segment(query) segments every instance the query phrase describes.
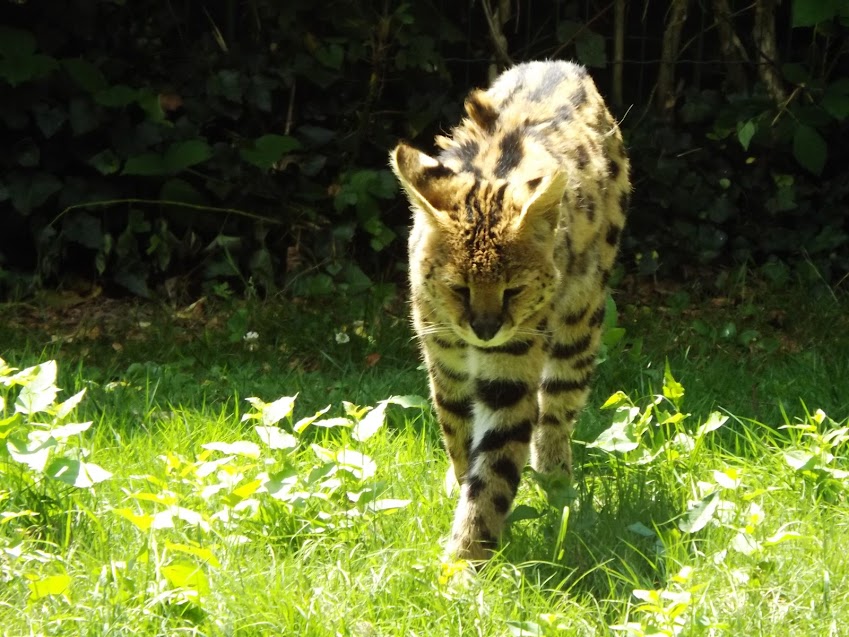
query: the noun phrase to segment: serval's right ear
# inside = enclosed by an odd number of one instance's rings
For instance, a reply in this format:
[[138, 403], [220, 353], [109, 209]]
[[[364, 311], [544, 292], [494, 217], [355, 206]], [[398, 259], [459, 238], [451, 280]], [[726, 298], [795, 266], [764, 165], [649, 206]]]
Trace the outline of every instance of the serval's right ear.
[[390, 154], [390, 163], [393, 171], [414, 207], [423, 211], [434, 220], [443, 223], [447, 220], [447, 211], [454, 196], [456, 173], [437, 160], [401, 141]]

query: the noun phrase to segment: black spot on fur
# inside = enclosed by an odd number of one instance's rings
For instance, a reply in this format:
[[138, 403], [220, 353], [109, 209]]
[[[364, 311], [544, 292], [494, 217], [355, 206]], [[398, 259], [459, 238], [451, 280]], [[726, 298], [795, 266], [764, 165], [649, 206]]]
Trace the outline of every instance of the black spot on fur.
[[492, 131], [498, 118], [498, 112], [492, 103], [483, 91], [474, 91], [467, 99], [465, 103], [466, 110], [470, 117], [479, 127], [488, 132]]
[[586, 167], [589, 162], [589, 155], [586, 147], [582, 144], [577, 147], [575, 152], [578, 168], [582, 170]]
[[564, 104], [556, 109], [555, 114], [554, 120], [555, 124], [564, 124], [569, 122], [572, 120], [574, 113], [573, 107], [569, 104]]
[[580, 323], [589, 311], [589, 307], [586, 307], [581, 310], [568, 314], [564, 315], [562, 322], [566, 325], [576, 325]]
[[511, 506], [511, 502], [509, 498], [501, 494], [500, 494], [493, 497], [493, 506], [497, 512], [503, 515], [507, 513]]
[[492, 209], [498, 211], [500, 216], [500, 212], [503, 206], [504, 197], [509, 183], [504, 183], [497, 190], [492, 202]]
[[601, 283], [602, 287], [606, 287], [609, 282], [611, 276], [611, 272], [608, 270], [602, 270], [601, 273]]
[[607, 231], [605, 239], [609, 245], [614, 246], [618, 243], [619, 238], [622, 228], [614, 224], [610, 224]]
[[591, 334], [587, 334], [572, 343], [555, 343], [549, 355], [551, 358], [563, 360], [575, 357], [584, 353], [589, 349], [592, 338]]
[[572, 368], [576, 370], [582, 370], [590, 368], [595, 366], [596, 360], [596, 355], [590, 355], [578, 359], [572, 362]]
[[541, 419], [541, 424], [547, 426], [557, 426], [561, 425], [560, 419], [556, 416], [552, 414], [544, 414]]
[[449, 425], [443, 422], [440, 422], [440, 425], [443, 432], [446, 436], [450, 437], [454, 436], [455, 432], [453, 428]]
[[456, 382], [463, 382], [468, 380], [469, 376], [467, 373], [451, 369], [439, 360], [434, 364], [435, 374]]
[[494, 172], [495, 177], [501, 179], [505, 178], [520, 164], [523, 157], [522, 138], [522, 132], [518, 130], [514, 130], [505, 134], [499, 143], [499, 157]]
[[570, 96], [570, 101], [573, 107], [577, 109], [585, 103], [587, 99], [587, 95], [585, 87], [581, 84]]
[[520, 470], [513, 461], [507, 458], [501, 458], [492, 465], [492, 471], [507, 482], [510, 488], [512, 495], [515, 496], [521, 478]]
[[518, 356], [525, 355], [532, 347], [534, 343], [533, 341], [511, 341], [502, 345], [498, 346], [483, 348], [475, 348], [484, 353], [491, 353], [506, 354]]
[[499, 450], [511, 442], [529, 443], [530, 441], [533, 424], [530, 420], [525, 420], [510, 428], [488, 430], [476, 447], [475, 446], [474, 454]]
[[606, 305], [603, 304], [598, 308], [596, 310], [590, 318], [589, 325], [595, 327], [602, 326], [606, 312]]
[[538, 177], [527, 182], [527, 186], [531, 192], [532, 191], [533, 191], [538, 187], [542, 180], [542, 177]]
[[469, 419], [473, 416], [473, 404], [471, 398], [455, 400], [449, 400], [437, 392], [434, 394], [434, 401], [438, 407], [460, 418]]
[[506, 379], [498, 379], [486, 380], [482, 379], [477, 381], [477, 396], [489, 409], [496, 410], [514, 406], [528, 394], [528, 386], [523, 382]]
[[538, 331], [542, 332], [546, 332], [548, 328], [548, 320], [547, 318], [543, 318], [538, 324], [536, 328]]
[[589, 221], [594, 223], [596, 215], [596, 204], [595, 200], [590, 198], [591, 199], [587, 199], [584, 205], [584, 209]]
[[620, 208], [623, 214], [627, 214], [630, 206], [630, 193], [626, 191], [620, 195], [619, 202]]
[[435, 166], [429, 166], [423, 169], [422, 173], [425, 179], [440, 179], [455, 176], [454, 171], [440, 163]]
[[466, 347], [465, 343], [458, 341], [453, 342], [445, 340], [437, 336], [431, 336], [429, 341], [443, 349], [454, 349], [458, 348], [462, 349]]
[[574, 391], [583, 390], [589, 386], [591, 378], [588, 376], [578, 379], [545, 379], [541, 385], [542, 390], [546, 393], [553, 395]]
[[486, 486], [484, 480], [478, 476], [469, 476], [466, 481], [467, 491], [467, 496], [470, 500], [474, 500], [478, 498]]
[[609, 172], [610, 178], [615, 180], [618, 176], [621, 170], [619, 163], [612, 158], [609, 158], [608, 163]]

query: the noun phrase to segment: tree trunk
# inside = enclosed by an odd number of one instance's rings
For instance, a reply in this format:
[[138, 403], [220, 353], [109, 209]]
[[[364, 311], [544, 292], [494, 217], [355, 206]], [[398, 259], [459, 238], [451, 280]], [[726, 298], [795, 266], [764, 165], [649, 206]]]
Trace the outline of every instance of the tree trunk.
[[728, 0], [713, 0], [714, 11], [721, 53], [726, 65], [727, 71], [726, 81], [728, 89], [733, 92], [746, 92], [748, 85], [744, 64], [748, 58], [744, 47], [735, 30]]
[[779, 0], [757, 0], [755, 4], [755, 19], [753, 37], [757, 51], [757, 68], [759, 78], [774, 101], [779, 104], [786, 100], [786, 94], [778, 68], [779, 61], [775, 33], [775, 14]]
[[613, 66], [612, 89], [612, 98], [613, 104], [616, 109], [620, 109], [623, 104], [623, 72], [624, 50], [625, 20], [626, 0], [614, 0], [614, 47]]
[[682, 29], [687, 17], [687, 12], [689, 0], [671, 0], [667, 23], [662, 42], [661, 59], [659, 68], [655, 101], [659, 113], [666, 119], [671, 119], [676, 101], [674, 68], [678, 57]]

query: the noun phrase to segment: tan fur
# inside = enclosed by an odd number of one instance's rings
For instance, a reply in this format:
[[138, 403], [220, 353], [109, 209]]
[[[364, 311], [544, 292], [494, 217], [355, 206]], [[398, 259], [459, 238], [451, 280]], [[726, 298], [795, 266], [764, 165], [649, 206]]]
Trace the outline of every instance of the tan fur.
[[572, 471], [570, 441], [575, 419], [586, 401], [601, 335], [608, 280], [624, 225], [629, 191], [629, 166], [619, 129], [584, 68], [567, 62], [530, 62], [506, 71], [485, 91], [472, 91], [465, 104], [468, 117], [447, 137], [436, 138], [441, 152], [435, 159], [401, 142], [391, 153], [391, 165], [411, 202], [414, 219], [409, 245], [413, 321], [429, 371], [432, 396], [457, 479], [462, 487], [448, 551], [458, 558], [483, 559], [494, 549], [529, 455], [536, 471]]

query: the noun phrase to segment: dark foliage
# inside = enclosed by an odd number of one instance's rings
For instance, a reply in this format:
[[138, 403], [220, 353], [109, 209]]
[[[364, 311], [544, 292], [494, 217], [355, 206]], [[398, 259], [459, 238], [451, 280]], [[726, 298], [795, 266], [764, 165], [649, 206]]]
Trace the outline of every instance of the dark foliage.
[[[271, 291], [284, 287], [295, 294], [350, 293], [372, 287], [372, 280], [400, 280], [408, 212], [386, 167], [386, 152], [400, 136], [427, 147], [434, 134], [457, 122], [467, 89], [484, 84], [505, 58], [573, 57], [589, 66], [603, 90], [611, 92], [613, 3], [560, 0], [544, 5], [518, 1], [505, 21], [495, 14], [491, 29], [481, 3], [342, 1], [124, 3], [119, 0], [6, 2], [0, 35], [0, 139], [6, 151], [0, 159], [0, 297], [19, 295], [38, 285], [69, 285], [78, 279], [145, 296], [227, 285]], [[730, 60], [720, 58], [717, 22], [709, 8], [690, 7], [675, 65], [678, 89], [664, 113], [651, 106], [666, 17], [659, 3], [626, 3], [621, 115], [634, 161], [635, 193], [626, 246], [642, 272], [743, 260], [764, 264], [774, 277], [787, 276], [796, 261], [812, 262], [825, 278], [839, 278], [849, 267], [849, 182], [845, 179], [849, 76], [846, 59], [848, 13], [841, 3], [800, 0], [784, 4], [774, 18], [781, 60], [759, 60], [751, 38], [751, 6], [733, 15], [733, 26], [749, 56], [731, 87]], [[780, 68], [783, 100], [765, 91], [756, 70], [764, 63]]]

